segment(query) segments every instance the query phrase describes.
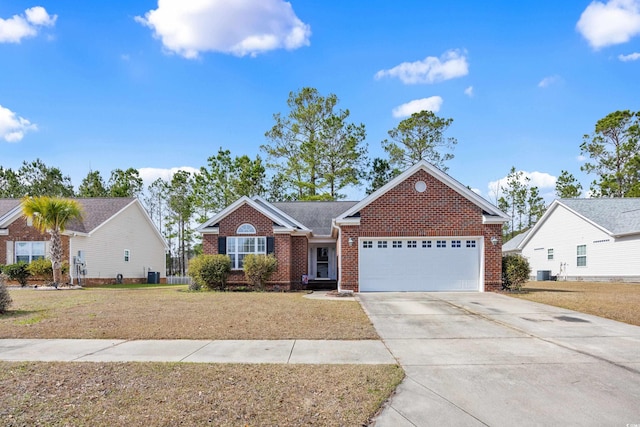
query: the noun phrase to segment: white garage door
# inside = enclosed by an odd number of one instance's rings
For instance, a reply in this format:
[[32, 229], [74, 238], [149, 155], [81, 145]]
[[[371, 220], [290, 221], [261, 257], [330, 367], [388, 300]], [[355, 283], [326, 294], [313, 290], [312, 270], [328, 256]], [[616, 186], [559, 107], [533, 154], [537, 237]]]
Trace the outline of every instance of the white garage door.
[[360, 238], [359, 243], [359, 287], [361, 292], [374, 291], [478, 291], [480, 287], [481, 238], [457, 238], [445, 237], [404, 239], [391, 238]]

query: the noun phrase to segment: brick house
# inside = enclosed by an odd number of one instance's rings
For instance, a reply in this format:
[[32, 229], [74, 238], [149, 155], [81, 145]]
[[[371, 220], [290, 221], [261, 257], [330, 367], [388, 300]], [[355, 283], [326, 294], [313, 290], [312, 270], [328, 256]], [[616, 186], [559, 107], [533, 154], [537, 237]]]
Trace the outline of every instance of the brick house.
[[278, 269], [270, 283], [286, 288], [296, 287], [308, 279], [312, 281], [336, 281], [340, 291], [480, 291], [501, 289], [501, 229], [508, 216], [490, 203], [429, 163], [422, 160], [361, 201], [357, 202], [283, 202], [271, 203], [259, 197], [242, 197], [200, 226], [198, 230], [203, 236], [203, 251], [210, 254], [223, 253], [231, 256], [233, 269], [229, 283], [243, 283], [242, 258], [249, 253], [274, 253], [278, 261]]
[[[147, 283], [149, 271], [159, 272], [160, 280], [164, 281], [166, 277], [166, 252], [168, 248], [165, 241], [138, 200], [134, 198], [77, 198], [83, 210], [83, 219], [70, 222], [62, 236], [64, 259], [69, 265], [70, 281], [77, 284], [79, 279], [83, 285], [96, 284], [110, 284], [120, 280], [126, 283]], [[0, 199], [0, 264], [12, 264], [20, 261], [29, 262], [35, 259], [48, 257], [49, 235], [41, 233], [23, 216], [19, 199]]]

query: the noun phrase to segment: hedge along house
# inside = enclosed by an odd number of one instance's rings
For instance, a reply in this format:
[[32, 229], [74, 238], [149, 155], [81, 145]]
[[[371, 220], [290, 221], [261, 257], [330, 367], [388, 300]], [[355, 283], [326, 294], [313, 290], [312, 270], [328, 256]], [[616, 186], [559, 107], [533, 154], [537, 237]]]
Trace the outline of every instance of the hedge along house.
[[[72, 282], [77, 284], [79, 279], [83, 285], [98, 284], [111, 284], [120, 281], [127, 283], [145, 283], [148, 279], [150, 271], [159, 272], [160, 280], [166, 279], [166, 258], [167, 244], [138, 200], [134, 198], [77, 198], [83, 209], [83, 219], [69, 222], [62, 236], [64, 259], [68, 263]], [[36, 259], [48, 257], [48, 252], [50, 236], [46, 233], [41, 233], [23, 216], [20, 199], [0, 199], [0, 264], [12, 264], [20, 261], [29, 262]]]
[[274, 253], [278, 261], [278, 268], [270, 283], [286, 288], [297, 287], [306, 278], [313, 280], [337, 280], [338, 290], [359, 292], [372, 291], [474, 291], [497, 290], [501, 288], [501, 229], [508, 216], [487, 201], [427, 162], [422, 160], [361, 201], [357, 202], [286, 202], [270, 203], [259, 197], [242, 197], [197, 228], [203, 234], [203, 252], [210, 254], [223, 253], [230, 256], [233, 270], [228, 283], [245, 283], [241, 260], [248, 253]]

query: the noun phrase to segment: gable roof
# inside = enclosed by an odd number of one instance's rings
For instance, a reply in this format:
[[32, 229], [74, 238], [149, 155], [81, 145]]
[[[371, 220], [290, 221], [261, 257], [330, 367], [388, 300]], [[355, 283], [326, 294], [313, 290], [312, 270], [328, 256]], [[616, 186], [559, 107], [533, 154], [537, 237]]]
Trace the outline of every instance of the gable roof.
[[502, 252], [508, 252], [519, 251], [520, 249], [519, 245], [526, 237], [530, 233], [531, 229], [529, 229], [515, 236], [506, 242], [502, 246]]
[[[81, 219], [76, 219], [69, 222], [66, 227], [67, 231], [89, 234], [113, 217], [123, 209], [137, 201], [135, 198], [130, 198], [114, 197], [112, 198], [78, 198], [72, 199], [79, 202], [83, 211], [83, 215]], [[22, 215], [20, 199], [0, 199], [0, 228], [6, 227], [12, 222]]]
[[89, 234], [98, 228], [125, 208], [137, 200], [134, 198], [124, 198], [118, 197], [116, 198], [80, 198], [74, 199], [79, 202], [83, 210], [83, 216], [81, 220], [72, 220], [66, 227], [67, 230], [76, 232]]
[[554, 212], [557, 208], [562, 207], [613, 237], [621, 237], [631, 235], [640, 234], [640, 198], [585, 198], [581, 199], [555, 199], [545, 213], [522, 241], [518, 244], [517, 248], [521, 249]]
[[563, 205], [569, 209], [604, 229], [612, 236], [620, 236], [640, 233], [640, 198], [593, 198], [589, 199], [560, 199], [558, 203]]
[[272, 220], [275, 225], [285, 229], [296, 230], [300, 230], [304, 232], [310, 232], [311, 230], [301, 223], [276, 207], [272, 204], [258, 196], [251, 198], [243, 196], [212, 217], [196, 229], [201, 233], [205, 233], [216, 228], [218, 222], [242, 206], [247, 205], [258, 211], [268, 218]]
[[8, 223], [12, 222], [15, 215], [19, 210], [20, 206], [20, 199], [0, 199], [0, 228], [7, 227]]
[[314, 235], [319, 236], [327, 236], [331, 235], [332, 229], [332, 220], [359, 202], [355, 201], [295, 201], [293, 202], [274, 202], [273, 206], [295, 218], [311, 230]]
[[489, 202], [436, 167], [424, 160], [417, 163], [359, 202], [335, 219], [338, 222], [356, 214], [365, 207], [420, 170], [422, 170], [431, 175], [482, 209], [487, 222], [503, 223], [509, 220], [508, 215]]

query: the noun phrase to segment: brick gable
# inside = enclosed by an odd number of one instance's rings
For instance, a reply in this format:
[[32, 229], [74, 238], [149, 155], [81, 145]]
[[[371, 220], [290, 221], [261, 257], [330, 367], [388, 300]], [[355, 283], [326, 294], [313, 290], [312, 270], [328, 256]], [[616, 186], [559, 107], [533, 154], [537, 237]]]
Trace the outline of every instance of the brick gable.
[[[482, 209], [445, 184], [423, 170], [420, 170], [359, 211], [361, 217], [359, 231], [359, 236], [457, 236], [482, 235]], [[414, 186], [417, 181], [424, 181], [427, 185], [427, 190], [422, 193], [416, 191]]]

